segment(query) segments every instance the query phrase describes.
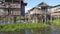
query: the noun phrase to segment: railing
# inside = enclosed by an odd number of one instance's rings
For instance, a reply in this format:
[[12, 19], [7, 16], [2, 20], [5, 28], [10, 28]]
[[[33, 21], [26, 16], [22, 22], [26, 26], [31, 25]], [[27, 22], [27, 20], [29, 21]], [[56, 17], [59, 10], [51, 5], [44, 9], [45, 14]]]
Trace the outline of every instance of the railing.
[[20, 8], [20, 4], [11, 4], [11, 8]]

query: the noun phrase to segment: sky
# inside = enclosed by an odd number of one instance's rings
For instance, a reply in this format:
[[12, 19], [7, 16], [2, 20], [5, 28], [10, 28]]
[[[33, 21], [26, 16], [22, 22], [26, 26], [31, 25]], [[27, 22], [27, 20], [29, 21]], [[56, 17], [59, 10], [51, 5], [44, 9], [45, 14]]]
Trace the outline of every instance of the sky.
[[26, 12], [34, 7], [42, 2], [43, 2], [51, 6], [59, 5], [60, 4], [60, 0], [24, 0], [27, 4], [27, 6], [25, 8], [25, 12]]

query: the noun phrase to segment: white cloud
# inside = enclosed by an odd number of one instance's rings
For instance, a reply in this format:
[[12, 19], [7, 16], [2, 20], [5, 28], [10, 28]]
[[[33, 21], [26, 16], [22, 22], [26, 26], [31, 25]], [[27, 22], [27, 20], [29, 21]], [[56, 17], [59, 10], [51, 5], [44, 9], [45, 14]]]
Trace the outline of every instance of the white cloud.
[[25, 13], [29, 11], [28, 10], [32, 9], [30, 8], [25, 8]]

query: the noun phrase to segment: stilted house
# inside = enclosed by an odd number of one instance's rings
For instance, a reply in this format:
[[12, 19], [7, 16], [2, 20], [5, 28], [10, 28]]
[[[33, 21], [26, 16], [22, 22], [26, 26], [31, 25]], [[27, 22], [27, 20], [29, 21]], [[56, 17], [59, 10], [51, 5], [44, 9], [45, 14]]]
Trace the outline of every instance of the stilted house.
[[23, 1], [25, 0], [0, 0], [0, 12], [4, 13], [1, 15], [0, 14], [1, 18], [5, 18], [3, 19], [3, 23], [7, 23], [5, 22], [12, 23], [12, 22], [15, 23], [16, 22], [16, 18], [19, 18], [20, 20], [20, 17], [25, 15], [25, 6], [28, 4]]
[[33, 22], [37, 22], [35, 23], [39, 22], [37, 23], [42, 22], [40, 23], [44, 22], [48, 22], [46, 21], [51, 19], [51, 17], [59, 17], [60, 19], [60, 5], [52, 6], [47, 5], [47, 4], [43, 2], [41, 3], [29, 10], [28, 9], [28, 13], [29, 19], [28, 17], [29, 20], [27, 21]]

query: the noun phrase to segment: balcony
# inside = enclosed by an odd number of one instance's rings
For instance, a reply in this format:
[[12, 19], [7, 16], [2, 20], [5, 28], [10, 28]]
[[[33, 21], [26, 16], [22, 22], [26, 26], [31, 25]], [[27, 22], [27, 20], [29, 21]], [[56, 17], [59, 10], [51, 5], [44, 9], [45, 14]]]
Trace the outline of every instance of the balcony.
[[12, 10], [11, 15], [15, 16], [13, 15], [17, 16], [18, 15], [19, 17], [21, 13], [19, 12], [21, 11], [13, 11]]
[[4, 6], [7, 8], [11, 7], [9, 8], [20, 8], [20, 4], [11, 4], [9, 5]]
[[11, 4], [11, 8], [20, 8], [20, 4]]
[[5, 6], [0, 5], [0, 9], [5, 8]]

